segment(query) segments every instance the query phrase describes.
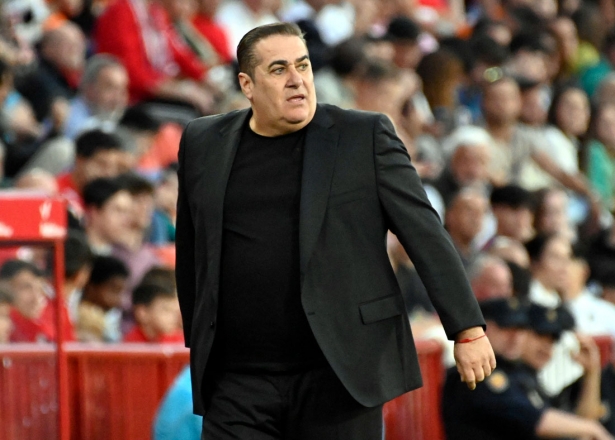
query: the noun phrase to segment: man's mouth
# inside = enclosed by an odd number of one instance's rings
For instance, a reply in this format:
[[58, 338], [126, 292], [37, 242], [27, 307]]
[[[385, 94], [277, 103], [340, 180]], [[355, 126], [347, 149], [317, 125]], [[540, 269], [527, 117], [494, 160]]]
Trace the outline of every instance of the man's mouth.
[[294, 95], [288, 98], [287, 101], [292, 102], [299, 102], [305, 99], [305, 95], [301, 94], [297, 94], [299, 95]]

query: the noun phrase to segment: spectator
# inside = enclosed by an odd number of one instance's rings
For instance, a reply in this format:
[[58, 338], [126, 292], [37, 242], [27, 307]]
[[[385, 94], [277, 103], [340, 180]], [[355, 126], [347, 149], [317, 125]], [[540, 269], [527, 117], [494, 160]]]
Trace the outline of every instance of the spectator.
[[50, 173], [40, 168], [34, 168], [22, 173], [14, 180], [13, 187], [17, 189], [32, 190], [39, 191], [51, 196], [59, 194], [59, 190], [56, 177]]
[[0, 285], [0, 344], [6, 344], [10, 342], [10, 338], [13, 328], [11, 317], [11, 307], [13, 303], [12, 295], [7, 287], [3, 285]]
[[128, 75], [123, 65], [114, 57], [107, 55], [96, 55], [88, 60], [79, 85], [79, 94], [70, 102], [70, 109], [62, 131], [69, 138], [74, 139], [84, 131], [101, 128], [114, 129], [118, 121], [123, 114], [128, 101]]
[[512, 263], [521, 268], [529, 269], [530, 263], [529, 256], [525, 247], [522, 243], [517, 240], [504, 236], [496, 236], [489, 248], [489, 254], [500, 258], [508, 263]]
[[526, 244], [531, 263], [531, 269], [533, 280], [530, 289], [529, 297], [532, 302], [539, 304], [545, 307], [554, 308], [562, 304], [561, 294], [566, 288], [568, 277], [568, 269], [571, 262], [572, 252], [570, 241], [564, 237], [551, 233], [553, 234], [538, 234]]
[[534, 228], [537, 233], [550, 234], [558, 234], [568, 238], [571, 242], [576, 241], [576, 232], [569, 217], [569, 210], [568, 195], [563, 189], [556, 187], [546, 188], [539, 190], [535, 195], [534, 222]]
[[99, 256], [94, 259], [90, 276], [83, 290], [83, 295], [78, 307], [78, 317], [76, 325], [77, 334], [80, 341], [92, 341], [119, 342], [122, 337], [121, 331], [122, 309], [122, 293], [125, 289], [129, 273], [128, 269], [121, 260], [110, 256]]
[[18, 86], [18, 90], [32, 103], [37, 119], [41, 121], [49, 117], [57, 131], [61, 131], [68, 113], [68, 102], [75, 94], [85, 65], [86, 45], [85, 37], [77, 25], [69, 21], [63, 21], [55, 27], [45, 31], [40, 44], [40, 62], [36, 71], [29, 76], [25, 76]]
[[236, 49], [242, 36], [250, 30], [258, 26], [277, 22], [278, 20], [273, 13], [272, 7], [274, 3], [272, 0], [230, 0], [223, 3], [218, 10], [214, 18], [217, 24], [227, 31], [229, 46], [229, 51], [235, 58], [236, 54]]
[[[531, 238], [534, 234], [532, 226], [533, 223], [532, 198], [530, 193], [521, 187], [513, 185], [504, 186], [496, 188], [492, 191], [490, 199], [492, 210], [497, 222], [497, 229], [496, 236], [505, 236], [519, 241], [524, 242]], [[492, 244], [488, 243], [487, 247]]]
[[163, 172], [155, 190], [155, 208], [151, 224], [151, 229], [148, 240], [151, 244], [162, 245], [175, 242], [175, 228], [176, 212], [178, 192], [178, 181], [175, 169], [169, 168]]
[[486, 191], [490, 189], [490, 183], [488, 177], [489, 151], [492, 140], [489, 134], [483, 128], [472, 126], [464, 126], [457, 129], [443, 141], [444, 154], [448, 157], [447, 164], [443, 171], [435, 182], [434, 187], [438, 190], [444, 201], [445, 207], [449, 205], [455, 194], [464, 186], [471, 186], [484, 189]]
[[[159, 3], [148, 0], [118, 0], [109, 5], [98, 19], [94, 36], [97, 53], [106, 53], [116, 56], [126, 68], [130, 79], [130, 97], [132, 102], [145, 99], [172, 100], [193, 106], [203, 114], [211, 112], [212, 95], [205, 87], [206, 68], [180, 39], [168, 22], [164, 11]], [[116, 30], [123, 29], [122, 33]]]
[[608, 103], [600, 106], [596, 109], [592, 119], [593, 130], [591, 135], [592, 137], [586, 147], [587, 173], [588, 178], [593, 188], [599, 195], [604, 207], [612, 211], [615, 207], [615, 161], [613, 154], [615, 151], [615, 104]]
[[505, 262], [500, 258], [488, 255], [481, 255], [476, 260], [468, 272], [468, 276], [474, 293], [478, 301], [488, 300], [495, 298], [510, 298], [513, 294], [513, 283], [511, 271]]
[[221, 0], [196, 0], [196, 12], [192, 19], [192, 24], [196, 29], [205, 39], [207, 43], [214, 50], [217, 57], [217, 62], [210, 62], [210, 65], [227, 64], [231, 62], [234, 58], [233, 52], [229, 50], [228, 36], [224, 28], [215, 23], [214, 17], [219, 7]]
[[111, 178], [120, 174], [122, 170], [122, 164], [125, 154], [122, 141], [117, 135], [97, 129], [83, 133], [76, 139], [76, 160], [72, 170], [59, 175], [57, 181], [60, 193], [70, 202], [70, 206], [78, 217], [82, 217], [84, 208], [83, 193], [86, 184], [97, 178]]
[[453, 198], [446, 212], [445, 219], [445, 226], [450, 235], [455, 247], [459, 254], [466, 270], [467, 271], [477, 257], [479, 249], [476, 246], [476, 239], [479, 233], [481, 232], [488, 208], [489, 202], [482, 191], [470, 187], [459, 190], [457, 195]]
[[615, 338], [615, 305], [603, 299], [597, 297], [587, 289], [587, 282], [589, 275], [589, 269], [587, 263], [580, 258], [574, 258], [570, 263], [567, 272], [567, 281], [566, 288], [562, 292], [562, 297], [566, 305], [574, 317], [577, 331], [583, 334], [590, 335], [609, 335]]
[[77, 307], [84, 287], [89, 277], [92, 263], [92, 254], [87, 241], [87, 237], [80, 231], [69, 231], [64, 244], [64, 282], [62, 286], [62, 301], [59, 305], [56, 301], [48, 301], [40, 319], [45, 331], [55, 339], [57, 331], [57, 321], [56, 314], [59, 306], [62, 325], [62, 337], [64, 341], [72, 341], [76, 340], [74, 324], [77, 318]]
[[175, 343], [184, 343], [180, 322], [180, 312], [176, 291], [162, 284], [141, 284], [133, 291], [132, 302], [136, 325], [124, 338], [124, 342]]
[[170, 388], [165, 395], [159, 407], [154, 421], [153, 434], [153, 440], [198, 440], [201, 438], [202, 424], [202, 416], [193, 414], [191, 376], [189, 366], [187, 366], [180, 373]]
[[54, 335], [50, 333], [51, 329], [43, 324], [41, 317], [47, 304], [47, 300], [44, 290], [44, 282], [41, 271], [33, 264], [20, 260], [7, 260], [0, 269], [0, 282], [6, 282], [13, 299], [13, 305], [10, 315], [13, 325], [12, 333], [10, 338], [11, 342], [41, 342], [53, 340]]
[[98, 178], [90, 182], [84, 187], [83, 194], [85, 209], [85, 229], [91, 249], [98, 255], [109, 255], [112, 251], [114, 245], [122, 244], [128, 242], [131, 236], [131, 224], [133, 205], [131, 194], [116, 180], [108, 178]]

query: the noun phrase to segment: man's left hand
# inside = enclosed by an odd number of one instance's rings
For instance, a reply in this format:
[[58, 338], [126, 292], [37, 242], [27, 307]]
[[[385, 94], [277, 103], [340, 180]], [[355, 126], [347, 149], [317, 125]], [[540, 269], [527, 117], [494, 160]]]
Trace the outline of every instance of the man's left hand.
[[[461, 332], [456, 336], [454, 350], [454, 355], [456, 362], [457, 369], [463, 382], [465, 382], [470, 390], [474, 390], [477, 383], [482, 381], [489, 376], [496, 366], [496, 362], [494, 353], [490, 343], [486, 336], [482, 337], [485, 333], [481, 327], [474, 327]], [[459, 342], [464, 340], [474, 340], [470, 342]]]

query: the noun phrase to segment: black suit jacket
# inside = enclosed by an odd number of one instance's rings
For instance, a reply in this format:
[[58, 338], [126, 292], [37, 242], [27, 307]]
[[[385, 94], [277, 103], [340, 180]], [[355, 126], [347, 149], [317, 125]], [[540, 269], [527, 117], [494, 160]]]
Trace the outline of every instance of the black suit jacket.
[[[389, 119], [380, 114], [346, 110], [320, 104], [306, 132], [300, 206], [300, 273], [302, 305], [314, 335], [330, 365], [353, 397], [364, 406], [375, 406], [422, 385], [413, 339], [400, 291], [386, 252], [386, 234], [388, 229], [395, 233], [413, 261], [450, 339], [459, 331], [484, 323], [455, 249], [428, 200], [403, 144], [397, 137]], [[216, 330], [225, 190], [243, 127], [251, 113], [248, 109], [194, 120], [186, 127], [180, 144], [179, 159], [179, 191], [176, 244], [177, 248], [176, 277], [186, 343], [190, 347], [195, 412], [203, 414], [208, 393], [206, 369]]]

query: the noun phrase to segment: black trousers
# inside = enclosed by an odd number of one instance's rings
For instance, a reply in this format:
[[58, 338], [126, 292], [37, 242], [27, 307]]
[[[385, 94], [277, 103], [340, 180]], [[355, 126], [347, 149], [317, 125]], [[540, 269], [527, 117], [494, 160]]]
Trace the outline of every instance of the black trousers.
[[295, 374], [255, 374], [221, 373], [216, 377], [210, 404], [203, 420], [202, 440], [379, 440], [383, 438], [382, 406], [367, 408], [361, 405], [353, 399], [330, 368], [326, 367]]

